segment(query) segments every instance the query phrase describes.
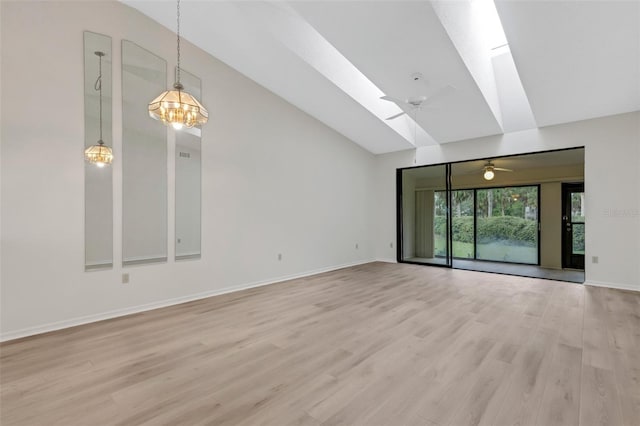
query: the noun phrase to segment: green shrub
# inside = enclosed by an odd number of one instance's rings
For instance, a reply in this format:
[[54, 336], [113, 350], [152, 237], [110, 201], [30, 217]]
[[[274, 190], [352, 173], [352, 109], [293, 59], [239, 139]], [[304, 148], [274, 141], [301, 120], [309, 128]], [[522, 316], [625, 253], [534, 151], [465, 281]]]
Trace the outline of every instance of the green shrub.
[[495, 240], [508, 240], [526, 242], [531, 244], [535, 244], [537, 237], [537, 222], [517, 217], [507, 216], [496, 216], [485, 218], [478, 218], [477, 222], [478, 228], [478, 238], [480, 242], [487, 242]]
[[[498, 240], [508, 240], [528, 243], [533, 245], [536, 243], [538, 232], [538, 226], [537, 222], [518, 217], [506, 216], [496, 216], [477, 218], [477, 224], [478, 228], [477, 235], [479, 242], [488, 242]], [[467, 243], [473, 243], [473, 216], [453, 217], [453, 235], [455, 241]], [[436, 235], [446, 235], [446, 218], [443, 216], [436, 216], [434, 222], [434, 231]]]
[[473, 217], [467, 216], [460, 217], [454, 217], [452, 225], [453, 231], [454, 240], [466, 243], [473, 243]]

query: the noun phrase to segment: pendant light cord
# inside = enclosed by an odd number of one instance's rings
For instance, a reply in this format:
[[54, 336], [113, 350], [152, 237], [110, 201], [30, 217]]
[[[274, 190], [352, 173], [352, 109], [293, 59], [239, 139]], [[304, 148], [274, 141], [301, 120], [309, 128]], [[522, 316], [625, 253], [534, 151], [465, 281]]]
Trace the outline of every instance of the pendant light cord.
[[102, 56], [104, 56], [104, 52], [94, 52], [99, 58], [99, 74], [97, 79], [94, 85], [94, 89], [99, 92], [99, 132], [100, 134], [98, 143], [101, 145], [103, 144], [103, 123], [102, 100]]
[[180, 43], [181, 39], [180, 34], [180, 0], [177, 0], [177, 69], [176, 84], [180, 84], [181, 75], [180, 56]]

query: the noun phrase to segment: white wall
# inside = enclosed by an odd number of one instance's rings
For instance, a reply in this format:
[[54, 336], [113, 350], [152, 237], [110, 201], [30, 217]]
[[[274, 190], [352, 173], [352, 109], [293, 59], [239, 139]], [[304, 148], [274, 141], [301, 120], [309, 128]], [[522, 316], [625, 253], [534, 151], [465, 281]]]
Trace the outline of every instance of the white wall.
[[[625, 114], [525, 131], [510, 133], [500, 136], [482, 138], [378, 156], [378, 168], [376, 181], [377, 214], [377, 259], [395, 260], [395, 249], [390, 248], [390, 243], [396, 240], [395, 197], [395, 180], [396, 168], [439, 163], [572, 147], [585, 146], [586, 260], [586, 277], [587, 283], [640, 290], [640, 204], [639, 190], [640, 180], [640, 112]], [[592, 256], [599, 256], [598, 264], [591, 263]]]
[[[168, 244], [169, 263], [122, 268], [122, 173], [120, 40], [126, 38], [168, 59], [169, 70], [174, 65], [175, 35], [127, 6], [112, 2], [1, 2], [2, 61], [1, 234], [1, 337], [5, 339], [164, 304], [163, 303], [366, 261], [374, 259], [371, 183], [375, 178], [375, 158], [345, 138], [185, 41], [182, 53], [183, 67], [202, 78], [203, 102], [211, 114], [202, 141], [202, 260], [173, 262], [174, 244]], [[114, 270], [84, 272], [83, 58], [83, 34], [85, 29], [113, 36], [114, 62]], [[168, 168], [168, 241], [174, 241], [174, 169]], [[131, 284], [121, 284], [121, 273], [130, 272]], [[169, 132], [168, 153], [175, 151], [173, 134]]]

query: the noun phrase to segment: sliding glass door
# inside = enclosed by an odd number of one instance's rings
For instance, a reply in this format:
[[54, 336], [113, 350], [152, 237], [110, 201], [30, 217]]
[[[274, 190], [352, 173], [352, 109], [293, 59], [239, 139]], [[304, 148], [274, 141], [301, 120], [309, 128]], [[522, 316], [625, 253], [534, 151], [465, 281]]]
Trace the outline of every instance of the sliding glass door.
[[485, 261], [539, 265], [539, 185], [459, 189], [451, 190], [448, 182], [446, 165], [399, 170], [398, 179], [400, 197], [398, 206], [400, 233], [398, 260], [407, 262], [450, 266], [453, 260]]
[[443, 165], [398, 170], [398, 215], [400, 228], [398, 246], [398, 254], [399, 260], [413, 263], [447, 266], [451, 265], [450, 246], [449, 217], [448, 213], [450, 201], [448, 197], [448, 165]]
[[407, 168], [397, 170], [397, 261], [422, 264], [447, 266], [452, 268], [528, 276], [576, 282], [584, 282], [584, 273], [575, 270], [583, 269], [585, 245], [584, 232], [584, 148], [568, 149]]
[[476, 259], [511, 263], [538, 264], [538, 216], [539, 186], [522, 186], [520, 187], [509, 187], [480, 189], [476, 189], [476, 222], [477, 226], [476, 239]]
[[[524, 186], [499, 188], [451, 190], [452, 254], [454, 259], [466, 259], [531, 264], [538, 264], [538, 186]], [[435, 240], [437, 251], [444, 256], [446, 245], [446, 218], [442, 212], [440, 217], [436, 212], [436, 231]], [[436, 199], [446, 200], [446, 191], [436, 192]]]

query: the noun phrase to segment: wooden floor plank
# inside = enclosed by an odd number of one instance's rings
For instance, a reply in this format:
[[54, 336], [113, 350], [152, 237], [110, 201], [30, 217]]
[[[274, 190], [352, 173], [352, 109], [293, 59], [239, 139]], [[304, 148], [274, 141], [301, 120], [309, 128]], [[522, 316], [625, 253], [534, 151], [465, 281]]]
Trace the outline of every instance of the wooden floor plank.
[[609, 426], [622, 425], [622, 418], [621, 407], [613, 372], [588, 365], [584, 365], [582, 370], [581, 387], [580, 418], [580, 425], [590, 426], [588, 425]]
[[430, 425], [579, 425], [604, 424], [637, 426], [640, 415], [640, 294], [550, 281], [417, 266], [376, 262], [266, 286], [0, 344], [0, 425], [132, 425], [186, 424], [193, 425]]
[[580, 391], [582, 364], [582, 349], [560, 343], [556, 348], [551, 370], [546, 385], [541, 408], [537, 417], [537, 424], [549, 426], [570, 426], [579, 424]]

